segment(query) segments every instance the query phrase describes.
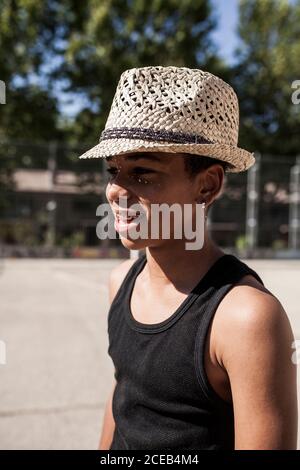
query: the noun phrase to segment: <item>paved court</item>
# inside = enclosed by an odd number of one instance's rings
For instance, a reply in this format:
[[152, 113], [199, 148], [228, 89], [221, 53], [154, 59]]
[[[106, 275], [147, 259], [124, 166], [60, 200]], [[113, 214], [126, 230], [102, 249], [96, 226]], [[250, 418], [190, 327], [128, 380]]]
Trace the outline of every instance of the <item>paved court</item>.
[[[107, 318], [108, 306], [107, 279], [111, 268], [123, 260], [36, 260], [10, 259], [0, 263], [0, 338], [6, 345], [6, 365], [0, 365], [0, 449], [97, 449], [105, 402], [113, 381], [113, 368], [111, 360], [107, 353]], [[300, 260], [246, 260], [247, 264], [260, 274], [266, 285], [279, 299], [288, 313], [293, 327], [296, 339], [300, 340], [299, 289], [300, 281]]]

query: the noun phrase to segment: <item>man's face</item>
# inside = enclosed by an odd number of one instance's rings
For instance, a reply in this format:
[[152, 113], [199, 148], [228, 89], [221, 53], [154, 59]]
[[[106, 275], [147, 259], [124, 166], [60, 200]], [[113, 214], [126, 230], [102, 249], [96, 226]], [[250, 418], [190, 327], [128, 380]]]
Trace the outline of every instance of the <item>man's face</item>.
[[[185, 171], [184, 162], [184, 156], [180, 154], [147, 152], [143, 153], [138, 152], [106, 158], [107, 170], [111, 175], [106, 190], [106, 196], [116, 218], [116, 229], [120, 235], [123, 245], [130, 249], [141, 249], [147, 246], [156, 246], [172, 242], [174, 230], [172, 213], [171, 212], [170, 239], [162, 239], [160, 230], [158, 239], [151, 239], [151, 205], [164, 203], [170, 206], [175, 203], [180, 205], [191, 204], [194, 211], [199, 185], [198, 178], [191, 179]], [[120, 197], [126, 198], [127, 210], [134, 204], [138, 204], [146, 214], [149, 238], [132, 240], [126, 231], [129, 226], [124, 219], [120, 220], [117, 212], [123, 210], [120, 206]]]

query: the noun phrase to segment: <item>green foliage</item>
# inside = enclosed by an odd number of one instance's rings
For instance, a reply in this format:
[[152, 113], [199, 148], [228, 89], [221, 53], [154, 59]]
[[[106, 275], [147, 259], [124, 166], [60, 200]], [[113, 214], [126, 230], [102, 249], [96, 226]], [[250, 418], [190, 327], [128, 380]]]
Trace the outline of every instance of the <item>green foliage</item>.
[[[69, 0], [62, 2], [54, 0], [0, 0], [0, 79], [5, 80], [7, 92], [7, 104], [0, 108], [0, 163], [6, 182], [14, 166], [23, 166], [22, 147], [13, 148], [13, 156], [8, 154], [3, 142], [21, 141], [25, 144], [55, 141], [73, 146], [82, 145], [82, 152], [92, 144], [97, 142], [104, 125], [119, 76], [127, 68], [155, 64], [165, 65], [169, 64], [208, 68], [217, 73], [226, 67], [218, 58], [209, 34], [216, 25], [209, 0], [184, 0], [180, 3], [174, 0], [157, 1], [131, 0], [88, 0], [84, 2]], [[57, 97], [62, 92], [69, 94], [82, 101], [86, 104], [73, 121], [62, 116]], [[36, 152], [33, 148], [27, 151], [27, 167], [46, 168], [49, 155], [41, 146]], [[64, 167], [74, 167], [74, 161], [80, 169], [78, 159], [74, 160], [72, 152], [61, 150], [58, 156], [59, 164]], [[97, 162], [85, 162], [85, 167], [97, 169]]]
[[246, 236], [244, 235], [240, 235], [240, 236], [236, 238], [235, 242], [235, 246], [238, 250], [242, 252], [244, 250], [248, 247], [248, 241]]
[[58, 241], [58, 245], [61, 246], [66, 249], [76, 248], [84, 245], [84, 234], [82, 231], [78, 231], [67, 237], [65, 237], [59, 240]]
[[[300, 105], [291, 104], [292, 82], [299, 78], [300, 36], [300, 1], [276, 0], [241, 0], [239, 26], [240, 45], [237, 51], [236, 65], [228, 69], [220, 59], [209, 34], [216, 26], [216, 16], [209, 0], [151, 0], [89, 0], [82, 2], [71, 0], [0, 0], [0, 78], [5, 81], [7, 88], [7, 104], [1, 107], [0, 120], [0, 139], [17, 139], [37, 141], [67, 141], [74, 144], [96, 142], [104, 125], [119, 76], [127, 68], [149, 65], [173, 65], [204, 68], [230, 81], [237, 91], [240, 101], [242, 121], [240, 136], [241, 144], [248, 148], [270, 153], [298, 154], [298, 133], [300, 121]], [[57, 100], [58, 89], [70, 92], [86, 103], [73, 122], [62, 119]]]
[[107, 0], [100, 2], [92, 0], [88, 2], [84, 11], [84, 21], [80, 21], [70, 32], [66, 52], [65, 75], [73, 90], [84, 93], [87, 98], [87, 105], [78, 115], [71, 130], [73, 139], [82, 140], [98, 141], [99, 135], [104, 126], [118, 80], [122, 72], [129, 68], [153, 65], [171, 65], [207, 68], [216, 73], [224, 69], [224, 65], [218, 58], [209, 34], [216, 25], [209, 1], [184, 0], [180, 2], [173, 0], [157, 0], [153, 1], [139, 0]]
[[300, 55], [300, 1], [290, 2], [286, 0], [240, 0], [239, 34], [241, 41], [237, 54], [237, 64], [232, 71], [232, 82], [239, 95], [242, 120], [240, 133], [241, 143], [248, 148], [265, 153], [288, 155], [298, 155], [299, 149], [300, 105], [292, 104], [292, 82], [300, 79], [299, 59]]
[[[40, 0], [0, 0], [0, 78], [5, 82], [7, 91], [6, 104], [1, 106], [0, 121], [0, 140], [16, 139], [27, 140], [33, 139], [38, 140], [48, 140], [58, 138], [57, 128], [58, 114], [57, 101], [52, 92], [51, 81], [43, 71], [55, 49], [52, 45], [58, 35], [55, 30], [54, 24], [50, 18], [54, 10], [53, 6], [56, 2]], [[40, 76], [44, 80], [39, 80]]]

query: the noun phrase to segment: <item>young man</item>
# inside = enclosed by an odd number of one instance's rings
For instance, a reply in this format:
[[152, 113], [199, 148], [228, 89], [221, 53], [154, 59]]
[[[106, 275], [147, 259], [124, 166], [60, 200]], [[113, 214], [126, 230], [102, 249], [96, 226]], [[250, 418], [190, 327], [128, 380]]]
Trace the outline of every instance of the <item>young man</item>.
[[[146, 227], [150, 229], [153, 218], [153, 206], [163, 204], [191, 208], [189, 222], [199, 232], [197, 209], [201, 203], [208, 208], [222, 192], [225, 172], [245, 171], [255, 162], [252, 154], [237, 147], [239, 118], [237, 97], [230, 86], [214, 75], [197, 69], [158, 66], [127, 70], [121, 76], [106, 125], [98, 144], [80, 158], [106, 158], [110, 177], [105, 193], [115, 216], [115, 228], [119, 232], [122, 244], [129, 249], [146, 250], [140, 258], [123, 262], [112, 271], [110, 282], [110, 310], [108, 316], [109, 352], [115, 367], [115, 381], [106, 406], [99, 449], [158, 450], [223, 449], [296, 449], [297, 433], [297, 411], [296, 368], [291, 359], [293, 336], [289, 321], [281, 303], [264, 285], [258, 274], [236, 257], [225, 253], [209, 236], [204, 217], [202, 246], [197, 249], [187, 249], [185, 231], [181, 238], [175, 236], [176, 218], [171, 215], [169, 236], [164, 238], [161, 228], [163, 220], [159, 219], [159, 237], [135, 238], [130, 235], [137, 224], [130, 209], [137, 203], [146, 217]], [[121, 198], [126, 199], [128, 210], [120, 204]]]

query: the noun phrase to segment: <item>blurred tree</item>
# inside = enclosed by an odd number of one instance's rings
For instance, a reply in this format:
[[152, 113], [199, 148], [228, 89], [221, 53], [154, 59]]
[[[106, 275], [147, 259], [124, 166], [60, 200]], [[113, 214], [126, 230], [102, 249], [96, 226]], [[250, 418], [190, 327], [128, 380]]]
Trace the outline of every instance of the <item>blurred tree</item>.
[[231, 82], [239, 95], [241, 114], [241, 124], [240, 137], [242, 146], [265, 154], [282, 155], [295, 155], [300, 153], [299, 140], [300, 116], [300, 105], [292, 104], [292, 95], [295, 90], [291, 87], [294, 80], [300, 79], [299, 59], [300, 55], [300, 1], [276, 0], [241, 0], [239, 8], [239, 34], [241, 42], [236, 54], [237, 64], [232, 69], [232, 77]]
[[[104, 125], [119, 76], [127, 68], [147, 65], [168, 64], [207, 68], [213, 72], [227, 74], [227, 67], [217, 57], [216, 49], [209, 35], [216, 25], [216, 20], [209, 0], [182, 0], [179, 4], [178, 0], [111, 0], [79, 2], [75, 0], [58, 1], [54, 0], [0, 0], [0, 79], [5, 80], [7, 92], [7, 104], [1, 107], [0, 122], [0, 140], [26, 142], [26, 149], [17, 145], [13, 150], [10, 143], [9, 155], [5, 146], [0, 149], [0, 165], [11, 170], [13, 166], [46, 167], [48, 156], [47, 148], [29, 148], [28, 144], [53, 140], [79, 145], [95, 143]], [[81, 168], [75, 151], [71, 152], [59, 145], [58, 157], [61, 167], [74, 167], [74, 162]], [[63, 116], [59, 103], [63, 97], [73, 100], [80, 110], [73, 120]], [[85, 168], [96, 168], [96, 162], [85, 162]]]
[[239, 0], [239, 19], [238, 30], [240, 42], [236, 52], [236, 63], [231, 69], [231, 82], [239, 97], [241, 119], [240, 134], [240, 145], [252, 151], [259, 151], [262, 155], [262, 162], [260, 174], [259, 234], [258, 241], [260, 246], [271, 246], [272, 242], [284, 236], [280, 231], [283, 225], [288, 223], [288, 210], [287, 201], [277, 199], [277, 192], [267, 193], [268, 185], [283, 184], [288, 194], [289, 173], [296, 155], [300, 154], [299, 139], [300, 117], [300, 105], [293, 104], [292, 97], [295, 90], [291, 87], [293, 82], [300, 79], [299, 59], [300, 55], [300, 0]]
[[37, 0], [0, 0], [0, 78], [5, 82], [7, 91], [6, 104], [1, 106], [0, 123], [0, 139], [6, 139], [37, 140], [42, 141], [59, 138], [57, 123], [59, 115], [57, 101], [53, 93], [54, 84], [51, 80], [51, 76], [46, 70], [50, 65], [50, 60], [58, 53], [56, 45], [60, 38], [57, 22], [58, 9], [55, 1]]
[[216, 49], [209, 35], [216, 25], [216, 20], [209, 0], [183, 0], [179, 2], [175, 0], [105, 0], [101, 1], [89, 0], [79, 7], [77, 2], [69, 0], [69, 6], [76, 16], [68, 41], [63, 72], [70, 91], [81, 93], [86, 99], [86, 104], [69, 128], [70, 141], [98, 141], [100, 132], [104, 126], [118, 80], [122, 72], [127, 68], [155, 65], [171, 65], [206, 68], [216, 74], [226, 75], [227, 69], [224, 63], [218, 58]]
[[[62, 139], [62, 134], [57, 125], [59, 114], [57, 99], [52, 92], [51, 81], [47, 80], [47, 74], [43, 70], [49, 60], [56, 52], [53, 46], [54, 40], [58, 35], [51, 18], [55, 2], [40, 0], [0, 0], [0, 79], [6, 83], [6, 104], [0, 106], [0, 211], [7, 209], [11, 200], [8, 195], [8, 190], [13, 187], [12, 175], [14, 168], [22, 166], [33, 167], [44, 167], [47, 163], [48, 153], [34, 147], [29, 149], [30, 144], [39, 141], [47, 141], [55, 139]], [[27, 144], [22, 147], [22, 141]]]

